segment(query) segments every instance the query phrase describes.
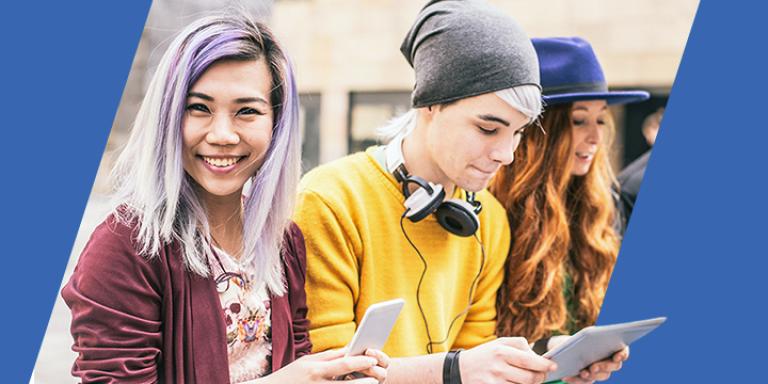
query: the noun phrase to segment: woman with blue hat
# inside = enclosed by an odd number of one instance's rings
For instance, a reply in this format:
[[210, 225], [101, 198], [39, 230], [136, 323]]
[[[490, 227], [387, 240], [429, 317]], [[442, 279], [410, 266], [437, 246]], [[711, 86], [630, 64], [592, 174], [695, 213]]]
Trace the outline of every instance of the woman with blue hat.
[[[542, 353], [564, 340], [566, 336], [596, 321], [619, 249], [620, 235], [615, 225], [618, 221], [614, 195], [616, 180], [609, 161], [609, 145], [613, 127], [608, 105], [640, 101], [649, 98], [649, 93], [642, 91], [609, 91], [600, 65], [590, 43], [580, 38], [541, 38], [532, 40], [539, 59], [545, 111], [541, 117], [541, 129], [529, 129], [521, 143], [514, 163], [504, 167], [496, 175], [490, 189], [507, 211], [510, 221], [512, 245], [505, 267], [505, 279], [498, 296], [498, 335], [520, 335], [535, 343], [534, 350]], [[576, 383], [607, 379], [628, 357], [628, 349], [617, 353], [610, 359], [596, 363], [566, 381]]]

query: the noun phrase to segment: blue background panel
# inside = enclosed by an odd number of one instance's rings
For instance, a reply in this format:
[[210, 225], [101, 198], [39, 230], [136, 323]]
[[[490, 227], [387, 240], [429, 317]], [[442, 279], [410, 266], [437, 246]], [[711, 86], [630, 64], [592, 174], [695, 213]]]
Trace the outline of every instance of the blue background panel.
[[4, 275], [0, 280], [3, 314], [0, 318], [0, 329], [3, 335], [2, 383], [26, 383], [33, 367], [79, 224], [110, 129], [146, 17], [150, 1], [129, 1], [37, 2], [5, 2], [1, 12], [0, 35], [2, 39], [0, 66], [0, 121], [4, 166], [1, 173], [2, 253]]
[[766, 192], [768, 131], [765, 115], [767, 53], [765, 9], [759, 2], [720, 2], [703, 0], [700, 4], [660, 131], [599, 320], [603, 324], [665, 315], [670, 318], [658, 331], [639, 341], [633, 349], [631, 359], [613, 381], [621, 383], [651, 383], [698, 382], [707, 383], [768, 382], [764, 372], [766, 365], [766, 276], [768, 253], [764, 245], [768, 235]]

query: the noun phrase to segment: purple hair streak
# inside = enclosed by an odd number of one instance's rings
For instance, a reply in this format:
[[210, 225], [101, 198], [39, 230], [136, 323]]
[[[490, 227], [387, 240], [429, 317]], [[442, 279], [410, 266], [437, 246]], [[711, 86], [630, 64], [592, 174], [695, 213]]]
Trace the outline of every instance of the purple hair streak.
[[244, 225], [241, 263], [253, 265], [255, 283], [263, 282], [269, 290], [278, 295], [285, 292], [280, 258], [283, 236], [292, 214], [300, 171], [300, 136], [298, 124], [298, 96], [290, 62], [268, 29], [241, 12], [206, 17], [193, 22], [179, 34], [162, 57], [138, 113], [126, 147], [119, 157], [112, 174], [116, 187], [114, 205], [119, 216], [124, 220], [139, 219], [140, 225], [136, 240], [142, 253], [151, 259], [167, 242], [177, 241], [182, 245], [185, 264], [191, 271], [203, 276], [209, 275], [207, 259], [211, 257], [209, 228], [205, 209], [194, 188], [194, 182], [184, 171], [182, 161], [182, 125], [188, 91], [197, 79], [212, 65], [223, 60], [266, 60], [272, 77], [271, 101], [274, 112], [273, 136], [262, 166], [251, 179], [251, 188], [244, 201], [243, 213]]

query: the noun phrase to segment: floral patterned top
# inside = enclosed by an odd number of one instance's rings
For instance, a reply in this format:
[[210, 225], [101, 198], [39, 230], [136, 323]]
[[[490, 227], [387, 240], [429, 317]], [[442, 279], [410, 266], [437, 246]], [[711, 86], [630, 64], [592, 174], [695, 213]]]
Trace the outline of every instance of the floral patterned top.
[[251, 286], [252, 271], [241, 271], [239, 264], [232, 257], [216, 247], [215, 251], [221, 262], [212, 265], [217, 284], [217, 289], [225, 317], [227, 346], [229, 363], [230, 379], [232, 383], [239, 383], [261, 377], [271, 371], [271, 355], [272, 351], [271, 332], [271, 303], [264, 284], [257, 287]]

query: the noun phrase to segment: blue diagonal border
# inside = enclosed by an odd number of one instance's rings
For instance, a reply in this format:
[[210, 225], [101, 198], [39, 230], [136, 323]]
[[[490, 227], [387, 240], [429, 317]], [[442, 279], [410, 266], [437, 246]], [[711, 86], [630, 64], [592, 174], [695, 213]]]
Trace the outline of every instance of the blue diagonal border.
[[0, 201], [2, 205], [2, 254], [4, 275], [0, 280], [3, 314], [0, 318], [0, 329], [3, 333], [2, 382], [27, 383], [29, 379], [82, 215], [112, 123], [147, 14], [150, 1], [51, 1], [5, 2], [2, 7], [0, 71], [0, 105], [3, 109], [0, 121], [4, 163]]
[[765, 246], [768, 231], [765, 186], [768, 173], [765, 159], [768, 125], [764, 116], [768, 61], [766, 10], [762, 3], [741, 1], [723, 2], [704, 0], [700, 4], [636, 206], [626, 236], [599, 321], [604, 324], [665, 315], [670, 319], [656, 332], [639, 341], [633, 348], [632, 357], [612, 381], [623, 383], [714, 383], [767, 382], [762, 369], [765, 365], [766, 279], [768, 256]]

